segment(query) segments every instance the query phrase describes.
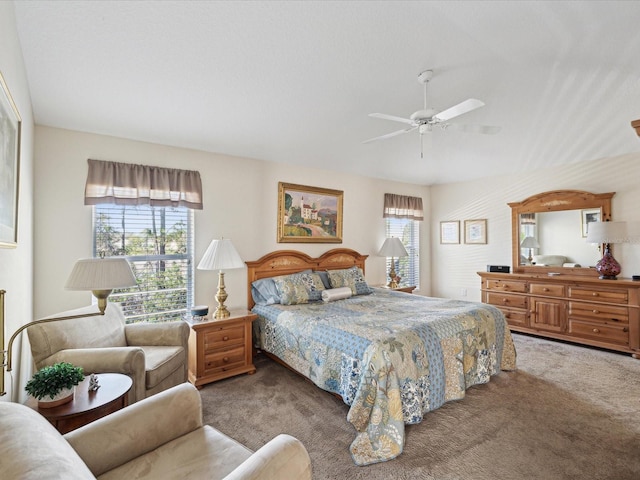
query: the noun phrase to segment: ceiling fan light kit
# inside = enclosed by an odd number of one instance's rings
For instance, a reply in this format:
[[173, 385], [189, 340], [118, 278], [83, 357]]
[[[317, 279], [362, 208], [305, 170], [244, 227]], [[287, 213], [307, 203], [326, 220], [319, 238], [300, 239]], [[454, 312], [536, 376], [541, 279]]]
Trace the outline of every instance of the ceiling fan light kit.
[[410, 127], [366, 140], [362, 143], [368, 143], [394, 137], [418, 129], [421, 139], [421, 158], [423, 157], [422, 146], [422, 135], [433, 130], [434, 126], [444, 130], [451, 126], [455, 126], [458, 131], [486, 134], [494, 134], [499, 132], [500, 127], [495, 126], [450, 124], [446, 122], [452, 119], [472, 111], [485, 105], [484, 102], [474, 98], [470, 98], [458, 104], [439, 112], [432, 108], [428, 108], [427, 103], [427, 86], [429, 82], [433, 77], [433, 70], [426, 70], [418, 74], [418, 82], [424, 85], [424, 100], [423, 109], [416, 111], [406, 118], [380, 113], [375, 113], [369, 114], [370, 117], [398, 122], [410, 125]]

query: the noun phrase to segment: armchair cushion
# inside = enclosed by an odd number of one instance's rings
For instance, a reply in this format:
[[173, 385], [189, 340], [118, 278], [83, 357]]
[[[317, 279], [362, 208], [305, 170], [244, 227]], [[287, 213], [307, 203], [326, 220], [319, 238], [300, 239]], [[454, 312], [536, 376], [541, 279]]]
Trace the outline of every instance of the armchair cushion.
[[186, 361], [186, 353], [182, 347], [174, 346], [143, 346], [139, 347], [144, 351], [145, 359], [145, 368], [146, 370], [145, 383], [147, 390], [151, 389], [158, 385], [164, 379], [168, 377], [177, 370], [183, 369]]

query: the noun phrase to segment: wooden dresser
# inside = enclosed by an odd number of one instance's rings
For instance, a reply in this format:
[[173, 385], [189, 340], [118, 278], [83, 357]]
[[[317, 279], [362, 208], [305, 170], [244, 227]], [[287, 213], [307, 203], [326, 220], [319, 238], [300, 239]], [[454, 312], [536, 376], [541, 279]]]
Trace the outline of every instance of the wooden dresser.
[[477, 272], [482, 281], [481, 287], [482, 301], [499, 307], [505, 315], [512, 331], [523, 332], [630, 353], [636, 358], [640, 358], [640, 283], [629, 279], [603, 280], [596, 277], [561, 275], [550, 276], [545, 272], [540, 274], [522, 273], [509, 274], [503, 273]]
[[246, 373], [253, 374], [256, 370], [252, 362], [252, 323], [258, 316], [246, 310], [232, 310], [230, 317], [223, 319], [213, 319], [206, 317], [202, 320], [196, 321], [188, 319], [191, 330], [189, 341], [189, 380], [199, 389], [205, 384], [233, 376]]

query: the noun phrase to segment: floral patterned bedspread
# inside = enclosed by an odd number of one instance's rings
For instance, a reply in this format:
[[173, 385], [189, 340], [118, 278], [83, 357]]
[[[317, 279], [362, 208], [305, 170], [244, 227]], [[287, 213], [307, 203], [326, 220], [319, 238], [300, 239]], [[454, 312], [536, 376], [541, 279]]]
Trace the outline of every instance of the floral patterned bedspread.
[[340, 395], [350, 408], [347, 418], [358, 432], [350, 448], [354, 463], [364, 465], [393, 459], [402, 452], [404, 444], [404, 425], [420, 423], [425, 413], [437, 409], [448, 401], [463, 398], [468, 387], [489, 381], [490, 376], [505, 370], [515, 369], [516, 352], [505, 318], [497, 308], [486, 304], [419, 296], [374, 288], [374, 293], [328, 303], [318, 302], [300, 305], [256, 305], [253, 310], [260, 317], [254, 324], [254, 331], [260, 348], [275, 355], [323, 389]]

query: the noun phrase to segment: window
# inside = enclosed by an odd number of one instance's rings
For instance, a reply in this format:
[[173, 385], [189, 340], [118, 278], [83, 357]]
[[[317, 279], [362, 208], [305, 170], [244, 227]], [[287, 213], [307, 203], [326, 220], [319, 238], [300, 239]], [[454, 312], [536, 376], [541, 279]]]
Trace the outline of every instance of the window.
[[138, 283], [137, 287], [115, 290], [110, 296], [110, 301], [121, 303], [128, 324], [142, 321], [159, 322], [179, 319], [193, 304], [193, 211], [185, 207], [155, 207], [147, 205], [127, 205], [99, 204], [94, 206], [94, 256], [125, 256], [130, 262]]
[[[386, 217], [386, 237], [398, 237], [404, 245], [408, 253], [408, 257], [395, 258], [395, 270], [397, 274], [401, 279], [400, 283], [404, 285], [411, 285], [420, 288], [419, 261], [419, 221], [408, 219], [401, 219]], [[391, 259], [387, 257], [387, 271], [389, 271]]]

